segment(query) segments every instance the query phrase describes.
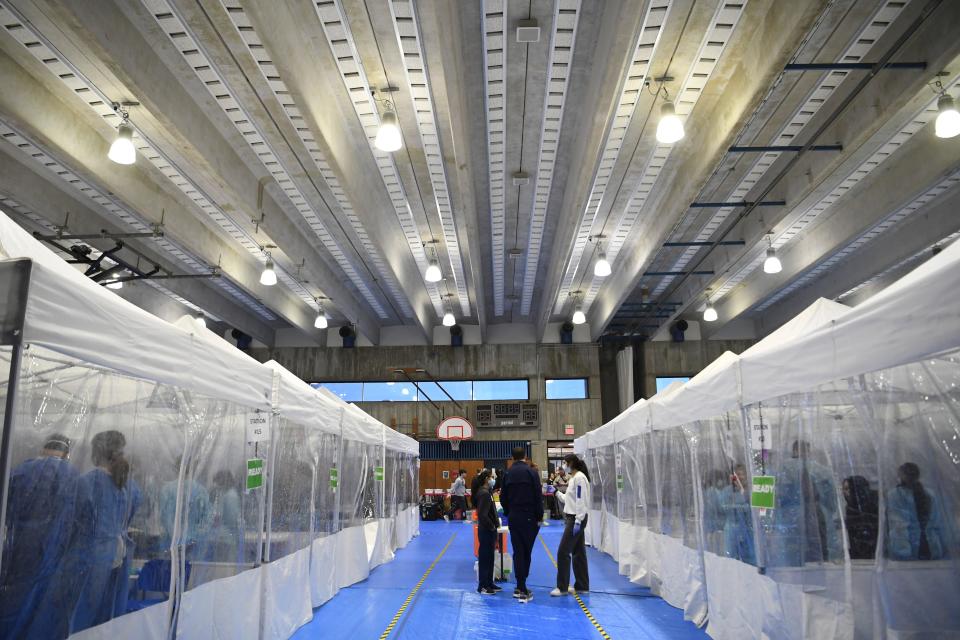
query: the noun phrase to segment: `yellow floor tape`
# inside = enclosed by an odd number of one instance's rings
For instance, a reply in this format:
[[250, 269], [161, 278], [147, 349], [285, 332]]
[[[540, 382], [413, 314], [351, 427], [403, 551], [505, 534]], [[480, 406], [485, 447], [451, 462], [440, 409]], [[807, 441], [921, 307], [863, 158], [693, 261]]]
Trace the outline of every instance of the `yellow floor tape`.
[[380, 636], [380, 640], [386, 640], [390, 635], [398, 622], [429, 575], [450, 546], [457, 534], [458, 533], [454, 533], [421, 577], [395, 614], [386, 628]]
[[[589, 620], [605, 640], [611, 640], [610, 636], [595, 618], [578, 593], [573, 595], [581, 609]], [[552, 564], [557, 568], [557, 563], [547, 545], [542, 537], [538, 535], [538, 538], [542, 544]]]

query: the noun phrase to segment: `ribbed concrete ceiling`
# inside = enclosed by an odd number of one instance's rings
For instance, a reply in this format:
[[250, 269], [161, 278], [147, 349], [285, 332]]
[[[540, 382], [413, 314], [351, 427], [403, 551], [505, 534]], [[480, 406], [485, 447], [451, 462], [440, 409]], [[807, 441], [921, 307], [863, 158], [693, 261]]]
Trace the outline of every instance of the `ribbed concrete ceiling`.
[[[960, 3], [923, 0], [694, 1], [478, 0], [326, 0], [274, 3], [234, 0], [54, 1], [0, 0], [0, 207], [31, 230], [48, 234], [149, 233], [160, 228], [162, 235], [127, 239], [128, 245], [170, 274], [220, 277], [160, 280], [140, 286], [137, 302], [154, 296], [206, 314], [270, 344], [277, 329], [293, 326], [323, 342], [312, 322], [321, 303], [335, 326], [349, 322], [375, 343], [383, 326], [406, 325], [428, 338], [447, 310], [462, 324], [528, 323], [543, 337], [549, 324], [567, 320], [578, 304], [586, 314], [592, 335], [652, 335], [680, 317], [697, 318], [709, 301], [720, 316], [704, 330], [714, 336], [731, 324], [767, 332], [821, 294], [855, 303], [960, 233], [960, 138], [938, 139], [932, 133], [939, 83], [955, 96], [960, 75]], [[114, 102], [139, 102], [128, 109], [139, 159], [133, 167], [114, 164], [105, 157], [119, 121]], [[674, 144], [658, 144], [655, 133], [664, 100], [673, 100], [687, 135]], [[388, 107], [395, 110], [404, 141], [400, 151], [382, 152], [373, 143]], [[878, 63], [926, 63], [902, 68], [786, 70], [789, 63]], [[768, 247], [775, 248], [784, 266], [780, 274], [764, 274], [761, 267]], [[258, 276], [268, 258], [277, 264], [278, 286], [262, 286]], [[423, 278], [432, 260], [438, 260], [444, 279], [430, 284]], [[613, 265], [610, 277], [593, 275], [600, 254]], [[803, 148], [731, 152], [731, 146]], [[517, 38], [521, 26], [540, 29], [533, 39]], [[88, 241], [98, 251], [114, 245], [105, 238]], [[765, 206], [722, 206], [763, 201]]]

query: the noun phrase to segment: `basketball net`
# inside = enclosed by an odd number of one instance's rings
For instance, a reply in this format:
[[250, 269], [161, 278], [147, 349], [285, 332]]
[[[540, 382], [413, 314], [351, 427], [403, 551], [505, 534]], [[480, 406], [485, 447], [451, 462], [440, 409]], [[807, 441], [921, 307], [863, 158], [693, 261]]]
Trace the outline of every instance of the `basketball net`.
[[452, 438], [448, 440], [454, 453], [459, 451], [460, 444], [462, 440], [458, 438]]

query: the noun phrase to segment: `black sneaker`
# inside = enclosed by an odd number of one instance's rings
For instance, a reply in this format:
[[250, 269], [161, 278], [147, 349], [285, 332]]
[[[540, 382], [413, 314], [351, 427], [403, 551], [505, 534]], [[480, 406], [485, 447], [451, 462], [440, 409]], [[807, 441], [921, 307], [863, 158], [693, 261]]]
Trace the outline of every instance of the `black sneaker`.
[[477, 592], [482, 595], [496, 595], [497, 591], [492, 589], [486, 588], [478, 588]]
[[526, 590], [518, 599], [520, 603], [527, 603], [533, 600], [533, 594], [530, 590]]
[[513, 597], [519, 599], [523, 597], [523, 592], [522, 592], [517, 588], [515, 588], [513, 592]]
[[503, 588], [497, 585], [495, 585], [492, 587], [495, 592], [499, 592], [503, 590]]

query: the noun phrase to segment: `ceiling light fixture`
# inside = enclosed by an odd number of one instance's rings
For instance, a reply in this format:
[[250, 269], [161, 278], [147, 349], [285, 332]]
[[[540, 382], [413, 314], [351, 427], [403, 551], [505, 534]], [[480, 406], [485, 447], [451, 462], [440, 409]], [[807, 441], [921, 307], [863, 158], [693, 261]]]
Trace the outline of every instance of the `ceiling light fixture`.
[[271, 258], [269, 253], [267, 253], [267, 259], [259, 280], [262, 285], [269, 286], [274, 286], [277, 282], [277, 278], [274, 266], [274, 263]]
[[703, 320], [707, 322], [712, 322], [718, 320], [718, 314], [715, 308], [712, 304], [708, 302], [703, 314]]
[[435, 258], [430, 260], [430, 262], [424, 277], [426, 282], [431, 283], [442, 281], [442, 272], [439, 265], [439, 261]]
[[676, 113], [674, 103], [668, 100], [661, 105], [661, 113], [656, 132], [656, 137], [657, 141], [663, 144], [672, 144], [682, 139], [685, 135], [684, 127], [682, 122]]
[[[374, 102], [382, 105], [384, 110], [374, 142], [376, 148], [385, 152], [393, 152], [399, 150], [403, 144], [402, 135], [399, 127], [394, 105], [391, 100], [384, 98], [379, 98], [375, 89], [371, 94]], [[379, 91], [388, 93], [398, 91], [396, 87], [389, 86]]]
[[449, 310], [445, 312], [442, 320], [443, 326], [450, 327], [456, 325], [456, 319], [453, 313]]
[[572, 316], [572, 320], [573, 324], [578, 325], [584, 324], [586, 322], [586, 318], [582, 308], [582, 304], [577, 304], [574, 312]]
[[601, 251], [598, 256], [598, 260], [594, 263], [594, 275], [598, 277], [605, 277], [610, 275], [612, 271], [610, 263], [607, 261], [605, 253]]
[[768, 274], [774, 274], [782, 272], [782, 266], [781, 262], [777, 256], [775, 248], [772, 245], [772, 238], [768, 234], [768, 247], [766, 251], [766, 257], [763, 266], [763, 271]]
[[115, 113], [121, 118], [121, 122], [117, 130], [117, 135], [110, 147], [108, 154], [108, 158], [114, 162], [123, 165], [130, 165], [135, 163], [136, 159], [136, 150], [132, 140], [134, 129], [129, 123], [129, 114], [127, 110], [122, 107], [127, 106], [132, 106], [138, 103], [113, 103], [112, 107]]
[[106, 288], [113, 290], [119, 290], [123, 288], [123, 281], [119, 280], [115, 280], [105, 284]]
[[201, 312], [195, 316], [195, 322], [199, 328], [206, 328], [206, 324], [204, 314]]
[[318, 329], [326, 329], [328, 326], [328, 319], [326, 314], [322, 306], [319, 306], [316, 318], [314, 323], [314, 327]]
[[937, 137], [944, 138], [953, 138], [960, 134], [960, 113], [957, 109], [953, 99], [950, 95], [945, 92], [940, 97], [937, 104], [938, 114], [935, 123], [935, 133]]

